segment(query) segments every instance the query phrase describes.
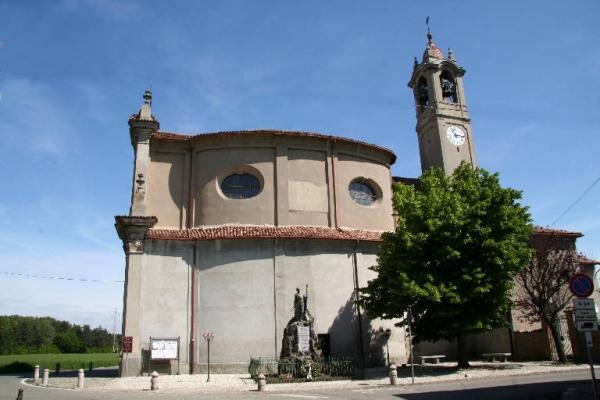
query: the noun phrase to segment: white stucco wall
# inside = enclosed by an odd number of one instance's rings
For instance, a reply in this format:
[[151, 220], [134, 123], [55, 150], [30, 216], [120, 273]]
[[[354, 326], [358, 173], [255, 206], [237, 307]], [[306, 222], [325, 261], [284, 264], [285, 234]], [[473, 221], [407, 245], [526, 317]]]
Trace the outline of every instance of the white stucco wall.
[[[196, 246], [197, 289], [196, 320], [196, 361], [201, 367], [206, 361], [206, 346], [201, 333], [212, 332], [216, 335], [211, 347], [211, 363], [217, 372], [242, 371], [246, 368], [250, 357], [279, 357], [283, 330], [293, 314], [293, 299], [296, 287], [304, 294], [305, 286], [309, 285], [309, 309], [315, 319], [316, 334], [329, 334], [331, 355], [360, 357], [360, 341], [357, 310], [354, 304], [354, 265], [352, 256], [356, 243], [351, 241], [271, 239], [242, 239], [189, 242], [149, 240], [144, 251], [140, 301], [141, 335], [133, 340], [147, 350], [150, 336], [181, 337], [181, 349], [182, 373], [188, 372], [192, 307], [191, 300], [193, 253]], [[366, 362], [377, 363], [385, 359], [385, 343], [377, 329], [392, 326], [390, 321], [368, 321], [363, 311], [363, 344]], [[358, 282], [362, 287], [373, 273], [367, 270], [376, 260], [374, 244], [359, 244], [357, 251]], [[391, 360], [405, 362], [405, 348], [399, 344], [403, 329], [395, 329], [390, 342]]]

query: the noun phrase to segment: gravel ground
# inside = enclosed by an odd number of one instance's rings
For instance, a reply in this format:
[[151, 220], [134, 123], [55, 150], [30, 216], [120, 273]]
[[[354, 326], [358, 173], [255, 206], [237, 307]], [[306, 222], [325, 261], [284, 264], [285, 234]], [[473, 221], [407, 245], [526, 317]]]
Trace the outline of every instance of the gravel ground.
[[[458, 370], [454, 363], [444, 363], [428, 366], [415, 366], [415, 383], [420, 384], [432, 382], [454, 381], [459, 380], [548, 373], [553, 372], [588, 369], [588, 364], [557, 365], [549, 362], [509, 362], [505, 363], [471, 362], [472, 369]], [[257, 385], [248, 374], [211, 374], [211, 382], [206, 382], [207, 374], [195, 375], [159, 375], [159, 387], [161, 392], [241, 392], [256, 391]], [[351, 380], [280, 384], [269, 384], [266, 389], [271, 392], [316, 390], [342, 388], [361, 388], [383, 386], [389, 385], [389, 380], [383, 369], [367, 371], [370, 378], [362, 380]], [[137, 377], [115, 378], [101, 377], [85, 378], [85, 391], [97, 391], [134, 392], [150, 390], [150, 376]], [[77, 382], [77, 377], [50, 377], [49, 387], [67, 389], [75, 389]], [[410, 368], [398, 368], [398, 381], [400, 385], [406, 385], [411, 383]], [[31, 384], [31, 378], [25, 382]]]

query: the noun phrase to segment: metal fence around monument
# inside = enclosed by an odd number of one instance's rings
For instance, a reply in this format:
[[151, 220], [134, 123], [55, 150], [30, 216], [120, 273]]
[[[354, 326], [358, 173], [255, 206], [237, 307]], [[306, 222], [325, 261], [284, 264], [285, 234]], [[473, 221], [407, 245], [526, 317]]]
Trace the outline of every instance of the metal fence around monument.
[[350, 379], [355, 375], [354, 361], [353, 357], [329, 357], [317, 360], [310, 361], [310, 374], [313, 379], [307, 379], [308, 371], [307, 364], [293, 359], [281, 359], [262, 357], [257, 358], [251, 358], [249, 366], [249, 372], [252, 378], [256, 379], [260, 372], [265, 376], [267, 383], [287, 383], [292, 382], [325, 381]]

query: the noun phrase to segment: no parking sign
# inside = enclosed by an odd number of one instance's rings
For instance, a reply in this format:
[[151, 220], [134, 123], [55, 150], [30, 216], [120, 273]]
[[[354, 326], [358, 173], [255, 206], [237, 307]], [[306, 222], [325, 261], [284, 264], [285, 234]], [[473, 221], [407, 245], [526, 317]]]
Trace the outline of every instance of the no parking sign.
[[576, 297], [583, 298], [589, 297], [593, 292], [594, 288], [593, 281], [587, 275], [580, 273], [575, 273], [571, 278], [569, 282], [569, 287], [571, 291]]

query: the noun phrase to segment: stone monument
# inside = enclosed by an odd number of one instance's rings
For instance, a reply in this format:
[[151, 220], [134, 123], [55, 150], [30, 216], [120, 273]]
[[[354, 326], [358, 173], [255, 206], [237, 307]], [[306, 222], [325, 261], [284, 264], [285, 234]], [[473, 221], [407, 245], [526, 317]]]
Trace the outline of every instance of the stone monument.
[[308, 286], [307, 284], [305, 295], [302, 296], [298, 287], [294, 299], [294, 315], [287, 324], [283, 333], [282, 343], [280, 359], [293, 359], [305, 361], [320, 359], [322, 355], [317, 336], [313, 328], [314, 319], [307, 307], [308, 301]]

